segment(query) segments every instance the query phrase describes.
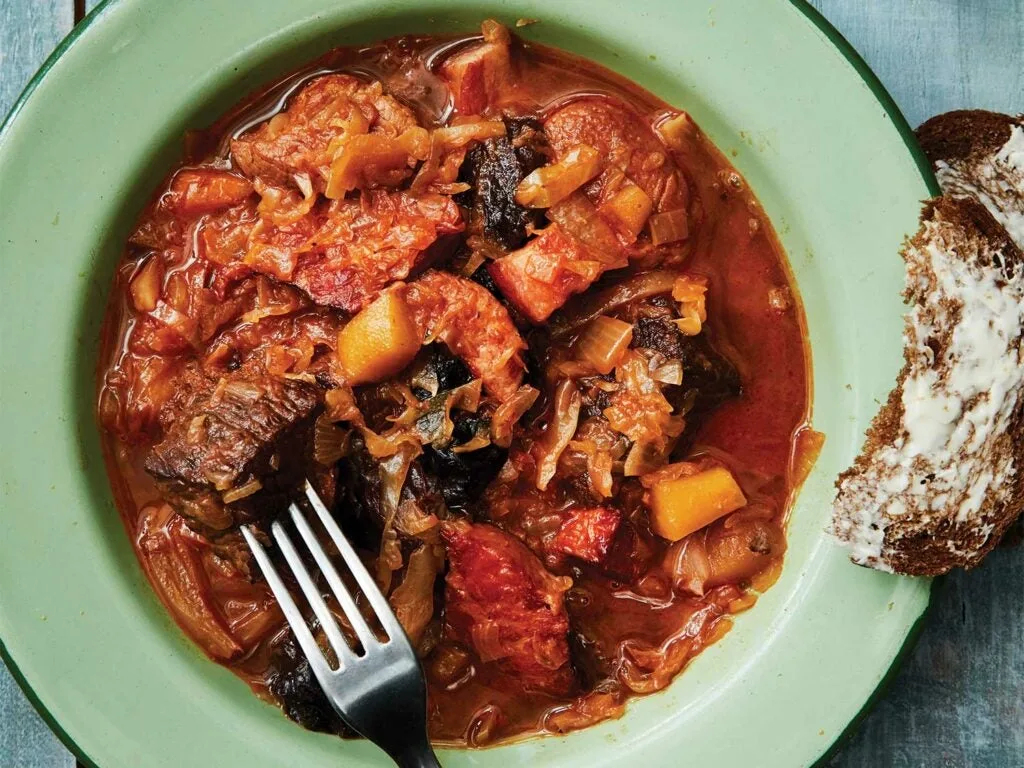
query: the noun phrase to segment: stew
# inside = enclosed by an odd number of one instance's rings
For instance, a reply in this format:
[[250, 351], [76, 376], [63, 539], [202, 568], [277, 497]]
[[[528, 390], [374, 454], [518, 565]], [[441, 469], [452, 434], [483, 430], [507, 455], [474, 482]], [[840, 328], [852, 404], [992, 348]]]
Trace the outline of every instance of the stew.
[[307, 728], [346, 734], [315, 682], [238, 530], [245, 523], [265, 531], [305, 477], [314, 484], [375, 575], [422, 659], [428, 681], [430, 733], [438, 742], [475, 747], [530, 734], [570, 731], [621, 714], [629, 697], [661, 690], [776, 579], [784, 556], [786, 512], [821, 436], [809, 430], [808, 351], [800, 301], [772, 226], [746, 183], [688, 115], [595, 64], [519, 39], [489, 20], [479, 35], [454, 39], [409, 35], [362, 48], [338, 49], [247, 99], [210, 128], [187, 135], [184, 160], [158, 188], [131, 235], [112, 290], [102, 344], [98, 410], [116, 500], [146, 575], [176, 621], [200, 647]]

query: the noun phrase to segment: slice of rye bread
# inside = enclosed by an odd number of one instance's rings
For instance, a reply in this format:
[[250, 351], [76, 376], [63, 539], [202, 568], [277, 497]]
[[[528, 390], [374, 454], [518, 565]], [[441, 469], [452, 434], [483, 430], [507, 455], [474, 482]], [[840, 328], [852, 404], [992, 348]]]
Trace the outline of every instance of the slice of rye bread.
[[937, 178], [945, 194], [959, 198], [968, 197], [978, 200], [1007, 232], [1020, 249], [1024, 249], [1024, 114], [1016, 117], [980, 110], [965, 110], [945, 113], [923, 123], [916, 132], [919, 141], [935, 170]]
[[993, 548], [1024, 506], [1024, 255], [984, 206], [974, 199], [944, 197], [925, 203], [920, 231], [904, 245], [903, 254], [907, 267], [905, 297], [912, 307], [905, 319], [905, 365], [888, 400], [873, 421], [860, 457], [838, 478], [831, 533], [852, 550], [852, 561], [883, 570], [916, 575], [938, 575], [956, 567], [973, 567]]

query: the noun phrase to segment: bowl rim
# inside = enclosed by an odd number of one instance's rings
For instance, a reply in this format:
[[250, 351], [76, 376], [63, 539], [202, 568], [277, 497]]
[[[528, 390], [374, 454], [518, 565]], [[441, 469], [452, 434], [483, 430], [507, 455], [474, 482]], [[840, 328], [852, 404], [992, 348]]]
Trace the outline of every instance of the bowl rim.
[[[930, 162], [923, 151], [911, 126], [888, 90], [856, 49], [824, 15], [807, 0], [787, 0], [791, 5], [813, 23], [853, 68], [880, 104], [909, 151], [930, 194], [937, 197], [941, 192]], [[812, 768], [822, 768], [849, 740], [889, 687], [918, 641], [927, 620], [934, 608], [936, 595], [942, 588], [946, 578], [940, 577], [931, 580], [927, 601], [922, 611], [908, 630], [899, 649], [877, 685], [843, 730], [822, 751]], [[60, 42], [27, 83], [0, 124], [0, 146], [26, 103], [54, 66], [92, 26], [101, 21], [111, 7], [118, 5], [122, 0], [101, 0]], [[27, 699], [44, 722], [81, 765], [91, 768], [102, 768], [72, 738], [35, 692], [0, 636], [0, 658]]]

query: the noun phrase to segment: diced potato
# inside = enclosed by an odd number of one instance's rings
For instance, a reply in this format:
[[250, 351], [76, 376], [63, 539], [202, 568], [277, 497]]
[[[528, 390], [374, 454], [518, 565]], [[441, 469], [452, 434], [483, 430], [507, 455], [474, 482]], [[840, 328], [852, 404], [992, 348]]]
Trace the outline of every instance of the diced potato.
[[338, 333], [338, 357], [351, 385], [382, 381], [398, 372], [412, 361], [421, 346], [420, 334], [406, 302], [395, 292], [386, 292], [360, 312]]
[[723, 467], [715, 467], [692, 475], [658, 482], [650, 489], [650, 519], [654, 532], [665, 539], [676, 541], [708, 525], [719, 518], [746, 505], [747, 500], [729, 470]]
[[642, 188], [634, 184], [627, 184], [621, 188], [599, 208], [600, 213], [608, 219], [619, 233], [630, 243], [635, 242], [638, 236], [646, 224], [653, 208], [653, 201]]
[[786, 549], [784, 532], [779, 525], [771, 521], [759, 520], [738, 520], [730, 517], [721, 524], [710, 529], [707, 537], [706, 548], [710, 571], [706, 586], [713, 587], [725, 584], [738, 584], [748, 580], [780, 558]]

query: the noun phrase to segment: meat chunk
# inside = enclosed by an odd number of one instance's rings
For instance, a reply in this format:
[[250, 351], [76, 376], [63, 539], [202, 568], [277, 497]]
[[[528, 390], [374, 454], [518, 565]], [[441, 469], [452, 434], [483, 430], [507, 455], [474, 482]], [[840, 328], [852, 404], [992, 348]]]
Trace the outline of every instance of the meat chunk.
[[653, 536], [646, 528], [642, 529], [628, 520], [623, 520], [611, 540], [607, 554], [600, 563], [601, 569], [605, 574], [625, 583], [631, 583], [646, 571], [656, 551]]
[[296, 184], [295, 175], [307, 174], [314, 190], [320, 192], [326, 188], [335, 147], [331, 145], [342, 136], [368, 132], [394, 138], [419, 124], [411, 110], [384, 92], [380, 82], [365, 82], [346, 74], [329, 74], [310, 80], [292, 99], [286, 110], [230, 143], [232, 158], [241, 170], [250, 177], [258, 177], [266, 183], [282, 187]]
[[526, 345], [505, 309], [489, 291], [477, 283], [445, 272], [430, 271], [406, 287], [405, 297], [425, 338], [435, 338], [443, 343], [468, 366], [475, 376], [481, 378], [488, 393], [501, 400], [509, 399], [521, 384], [525, 367], [521, 357]]
[[490, 525], [459, 521], [446, 524], [444, 534], [450, 563], [446, 595], [446, 630], [456, 639], [474, 648], [483, 662], [496, 662], [504, 672], [513, 677], [526, 689], [564, 695], [573, 688], [576, 680], [570, 663], [567, 636], [569, 626], [563, 595], [570, 584], [568, 579], [556, 577], [546, 571], [534, 554], [515, 538]]
[[559, 159], [578, 145], [585, 144], [596, 148], [608, 159], [610, 167], [586, 188], [596, 205], [604, 202], [619, 189], [612, 181], [623, 173], [646, 193], [654, 203], [654, 210], [660, 212], [689, 207], [689, 196], [686, 181], [664, 146], [644, 119], [624, 104], [606, 97], [578, 98], [553, 112], [544, 123], [544, 130]]
[[586, 290], [605, 268], [604, 264], [594, 259], [586, 248], [557, 224], [551, 224], [524, 247], [490, 264], [488, 270], [501, 292], [517, 309], [535, 323], [543, 322], [572, 295]]
[[441, 67], [441, 75], [449, 85], [455, 109], [462, 115], [480, 114], [496, 104], [499, 97], [510, 78], [511, 71], [510, 48], [510, 36], [507, 29], [496, 22], [488, 20], [482, 24], [483, 42], [461, 51], [447, 59]]
[[621, 514], [616, 510], [604, 507], [597, 507], [572, 510], [548, 545], [548, 551], [558, 554], [571, 556], [593, 563], [600, 563], [607, 555], [621, 520]]
[[255, 492], [263, 485], [274, 485], [275, 476], [281, 479], [293, 474], [301, 478], [305, 473], [300, 467], [307, 452], [303, 445], [321, 397], [316, 386], [298, 380], [236, 377], [223, 380], [212, 389], [198, 392], [167, 417], [173, 417], [162, 441], [153, 447], [145, 462], [146, 470], [161, 484], [168, 500], [183, 514], [212, 529], [223, 530], [235, 522], [236, 509], [220, 495], [248, 488]]
[[526, 241], [528, 223], [538, 224], [540, 211], [528, 209], [516, 202], [515, 196], [518, 183], [532, 171], [545, 163], [547, 149], [540, 123], [532, 118], [505, 118], [507, 136], [481, 142], [470, 149], [460, 170], [459, 180], [471, 185], [471, 189], [460, 196], [459, 202], [472, 209], [471, 230], [481, 232], [485, 239], [504, 249], [518, 248]]

